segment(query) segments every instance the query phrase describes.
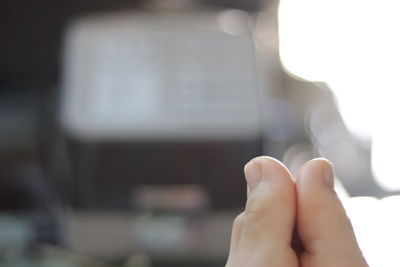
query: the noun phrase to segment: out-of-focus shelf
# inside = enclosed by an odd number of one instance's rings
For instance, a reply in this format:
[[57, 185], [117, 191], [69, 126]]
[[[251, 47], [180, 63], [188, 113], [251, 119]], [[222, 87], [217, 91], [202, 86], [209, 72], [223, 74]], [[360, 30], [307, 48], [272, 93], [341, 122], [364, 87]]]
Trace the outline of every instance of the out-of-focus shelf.
[[[192, 224], [185, 224], [182, 228], [183, 239], [175, 238], [166, 246], [160, 246], [160, 242], [155, 242], [149, 245], [142, 246], [143, 241], [138, 240], [137, 235], [137, 225], [135, 225], [136, 217], [128, 213], [116, 212], [101, 212], [73, 211], [68, 213], [66, 223], [66, 233], [70, 249], [77, 253], [99, 259], [110, 260], [114, 260], [125, 259], [135, 253], [144, 253], [154, 260], [217, 260], [226, 259], [228, 252], [232, 222], [237, 213], [233, 212], [227, 212], [213, 213], [205, 216], [200, 220]], [[162, 235], [158, 238], [162, 241]]]

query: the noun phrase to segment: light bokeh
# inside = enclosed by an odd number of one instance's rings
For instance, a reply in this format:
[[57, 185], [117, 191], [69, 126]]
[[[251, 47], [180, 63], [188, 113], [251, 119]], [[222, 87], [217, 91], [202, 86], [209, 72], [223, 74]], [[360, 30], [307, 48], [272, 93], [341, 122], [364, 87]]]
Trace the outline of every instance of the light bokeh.
[[340, 110], [347, 127], [355, 137], [364, 143], [372, 143], [372, 155], [371, 162], [374, 176], [378, 184], [385, 190], [400, 190], [400, 177], [397, 165], [397, 155], [400, 150], [398, 114], [400, 114], [400, 81], [397, 76], [400, 63], [400, 37], [397, 33], [400, 26], [400, 2], [391, 0], [376, 1], [348, 0], [281, 0], [279, 10], [279, 21], [280, 55], [284, 67], [291, 73], [305, 80], [326, 82], [334, 92]]

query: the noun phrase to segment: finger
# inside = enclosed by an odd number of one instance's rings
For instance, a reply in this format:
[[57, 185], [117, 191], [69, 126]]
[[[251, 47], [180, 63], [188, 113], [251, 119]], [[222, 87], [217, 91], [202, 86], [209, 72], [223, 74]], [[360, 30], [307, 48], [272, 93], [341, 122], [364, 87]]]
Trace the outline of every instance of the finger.
[[301, 260], [304, 266], [314, 267], [321, 266], [328, 267], [333, 266], [350, 267], [367, 266], [359, 248], [350, 222], [342, 205], [334, 190], [334, 178], [333, 169], [331, 163], [324, 159], [316, 159], [306, 163], [301, 169], [296, 179], [297, 201], [297, 227], [298, 233], [305, 250]]
[[240, 250], [252, 255], [252, 262], [247, 262], [247, 266], [264, 266], [267, 262], [271, 267], [286, 266], [297, 266], [297, 258], [295, 253], [291, 248], [291, 243], [295, 217], [295, 187], [290, 174], [283, 164], [276, 160], [268, 157], [257, 157], [248, 163], [245, 167], [245, 175], [249, 190], [248, 198], [245, 210], [243, 214], [239, 246]]

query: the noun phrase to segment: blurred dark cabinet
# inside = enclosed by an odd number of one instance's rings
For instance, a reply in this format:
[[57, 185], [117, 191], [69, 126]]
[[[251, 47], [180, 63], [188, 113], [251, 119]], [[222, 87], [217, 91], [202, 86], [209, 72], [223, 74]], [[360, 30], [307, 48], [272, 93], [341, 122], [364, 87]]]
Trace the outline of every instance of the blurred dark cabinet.
[[78, 143], [71, 140], [69, 144], [69, 155], [72, 160], [73, 181], [71, 194], [74, 206], [82, 208], [103, 209], [128, 209], [133, 190], [139, 185], [178, 185], [195, 184], [204, 186], [211, 199], [211, 208], [218, 209], [234, 209], [238, 210], [243, 207], [246, 196], [246, 187], [243, 172], [243, 165], [253, 157], [261, 154], [261, 140], [241, 141], [207, 142], [157, 143], [105, 144], [99, 145]]

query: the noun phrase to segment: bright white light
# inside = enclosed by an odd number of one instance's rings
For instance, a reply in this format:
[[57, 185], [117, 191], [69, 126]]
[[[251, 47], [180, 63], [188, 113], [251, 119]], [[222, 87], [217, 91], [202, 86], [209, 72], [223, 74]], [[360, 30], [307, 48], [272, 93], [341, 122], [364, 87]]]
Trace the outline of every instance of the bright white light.
[[[385, 116], [379, 121], [377, 121], [377, 127], [374, 129], [372, 147], [372, 167], [373, 173], [376, 178], [379, 185], [386, 190], [395, 190], [400, 188], [399, 154], [400, 144], [400, 117], [399, 119], [400, 111], [400, 104], [398, 103], [394, 105], [387, 105], [391, 110], [386, 110]], [[399, 98], [395, 99], [399, 101]]]
[[[357, 197], [355, 198], [350, 198], [343, 201], [347, 214], [351, 220], [360, 248], [367, 260], [371, 267], [375, 266], [379, 266], [380, 260], [381, 248], [379, 230], [379, 223], [377, 214], [378, 210], [379, 201], [377, 199], [370, 197]], [[380, 265], [386, 267], [386, 265]]]
[[400, 230], [398, 226], [400, 225], [400, 213], [397, 212], [400, 205], [400, 196], [394, 196], [383, 199], [379, 201], [370, 197], [364, 197], [350, 198], [344, 201], [344, 205], [348, 215], [352, 222], [359, 245], [370, 267], [396, 267], [400, 266], [400, 258], [398, 254], [398, 241], [400, 237]]
[[400, 67], [400, 15], [400, 2], [393, 0], [372, 1], [371, 0], [281, 0], [279, 11], [280, 56], [284, 67], [293, 74], [310, 81], [324, 81], [331, 87], [337, 99], [339, 109], [348, 128], [354, 135], [364, 140], [372, 140], [372, 168], [378, 183], [388, 190], [400, 190], [400, 177], [397, 167], [397, 155], [400, 150], [400, 127], [396, 125], [400, 115], [400, 81], [398, 74]]

